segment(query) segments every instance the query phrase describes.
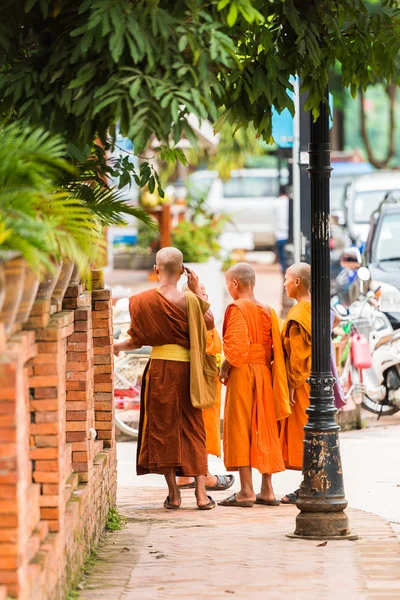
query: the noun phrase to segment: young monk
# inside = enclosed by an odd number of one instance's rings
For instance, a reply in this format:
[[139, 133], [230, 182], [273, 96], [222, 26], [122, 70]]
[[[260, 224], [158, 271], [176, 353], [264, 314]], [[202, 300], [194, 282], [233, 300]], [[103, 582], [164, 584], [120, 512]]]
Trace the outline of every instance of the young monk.
[[[225, 467], [230, 471], [239, 470], [241, 490], [218, 504], [223, 506], [250, 507], [255, 503], [274, 507], [279, 504], [275, 497], [271, 479], [272, 474], [283, 471], [285, 467], [279, 442], [278, 425], [277, 420], [284, 418], [290, 413], [289, 398], [282, 346], [277, 314], [271, 308], [263, 305], [254, 297], [255, 273], [252, 267], [246, 263], [239, 263], [229, 269], [226, 275], [227, 288], [234, 301], [226, 310], [223, 328], [223, 348], [226, 359], [223, 364], [220, 376], [222, 382], [227, 385], [223, 438]], [[256, 496], [253, 487], [251, 468], [257, 468], [262, 474], [261, 492]], [[274, 377], [272, 380], [272, 365], [274, 370]]]
[[[221, 443], [220, 424], [221, 402], [221, 383], [218, 378], [215, 403], [213, 407], [202, 411], [206, 437], [206, 445], [207, 453], [219, 457], [221, 456]], [[205, 481], [207, 491], [221, 491], [231, 488], [235, 480], [234, 475], [212, 475], [208, 469]], [[207, 346], [206, 350], [207, 354], [214, 356], [222, 355], [222, 342], [219, 334], [216, 328], [207, 332]], [[190, 489], [196, 487], [192, 478], [178, 477], [177, 482], [180, 489]], [[200, 283], [199, 288], [203, 299], [208, 303], [208, 296], [204, 285]], [[187, 285], [183, 289], [183, 291], [188, 291]]]
[[[169, 509], [178, 509], [181, 504], [180, 492], [176, 482], [176, 474], [195, 477], [197, 507], [202, 510], [215, 508], [215, 502], [206, 494], [205, 479], [207, 471], [207, 458], [202, 410], [192, 407], [190, 392], [190, 358], [189, 349], [192, 344], [189, 335], [187, 297], [177, 289], [177, 284], [184, 271], [182, 253], [174, 248], [164, 248], [157, 253], [155, 271], [159, 279], [160, 287], [132, 296], [130, 301], [131, 326], [128, 332], [130, 339], [115, 346], [115, 353], [148, 345], [154, 348], [145, 372], [141, 392], [141, 406], [137, 455], [137, 474], [158, 473], [165, 476], [169, 491], [164, 506]], [[200, 305], [207, 331], [214, 329], [214, 320], [208, 304], [202, 299], [198, 279], [194, 272], [187, 269], [188, 285]]]
[[[308, 418], [306, 412], [309, 405], [309, 386], [307, 382], [311, 368], [311, 297], [310, 293], [311, 277], [311, 266], [305, 263], [296, 263], [286, 270], [284, 286], [288, 297], [298, 301], [289, 311], [282, 332], [282, 336], [290, 394], [291, 412], [290, 416], [282, 422], [280, 437], [283, 455], [286, 468], [294, 470], [302, 470], [304, 430]], [[294, 492], [286, 495], [280, 500], [284, 504], [296, 504], [300, 489]]]

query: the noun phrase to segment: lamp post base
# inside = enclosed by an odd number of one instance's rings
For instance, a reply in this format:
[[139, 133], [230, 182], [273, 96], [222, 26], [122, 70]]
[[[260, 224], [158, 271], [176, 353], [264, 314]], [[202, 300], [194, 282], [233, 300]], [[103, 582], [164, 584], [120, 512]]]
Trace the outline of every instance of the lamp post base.
[[288, 537], [298, 539], [321, 540], [354, 540], [359, 539], [357, 535], [351, 533], [347, 515], [342, 511], [337, 512], [300, 512], [296, 518], [296, 528], [294, 534], [288, 534]]

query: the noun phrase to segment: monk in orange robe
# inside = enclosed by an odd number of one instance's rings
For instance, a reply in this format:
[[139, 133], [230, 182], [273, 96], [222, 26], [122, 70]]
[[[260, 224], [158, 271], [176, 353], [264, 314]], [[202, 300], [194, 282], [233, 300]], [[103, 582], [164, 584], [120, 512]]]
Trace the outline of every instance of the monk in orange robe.
[[[206, 444], [207, 454], [211, 454], [219, 457], [221, 456], [221, 434], [220, 429], [221, 425], [220, 421], [221, 415], [221, 383], [218, 378], [217, 385], [215, 403], [213, 407], [202, 411], [206, 437]], [[233, 484], [235, 480], [234, 475], [212, 475], [208, 469], [205, 483], [207, 491], [222, 491], [230, 488]], [[214, 356], [222, 356], [222, 342], [219, 334], [216, 328], [207, 332], [207, 345], [206, 350], [207, 354]], [[190, 478], [179, 477], [177, 481], [180, 489], [189, 489], [194, 487], [194, 481]], [[208, 303], [208, 296], [204, 285], [200, 284], [201, 297]]]
[[[158, 473], [164, 475], [169, 489], [169, 494], [164, 503], [165, 508], [176, 509], [180, 507], [181, 501], [180, 491], [176, 483], [176, 475], [194, 476], [196, 488], [195, 492], [198, 508], [204, 510], [214, 508], [216, 503], [206, 494], [205, 479], [207, 471], [207, 458], [203, 418], [201, 409], [193, 408], [190, 397], [190, 342], [188, 321], [187, 302], [185, 294], [177, 289], [177, 283], [184, 272], [182, 252], [174, 248], [164, 248], [157, 253], [155, 271], [159, 278], [159, 287], [133, 296], [130, 301], [131, 326], [128, 332], [130, 339], [115, 345], [114, 354], [148, 345], [153, 347], [154, 358], [150, 358], [144, 374], [141, 395], [141, 407], [137, 456], [137, 474]], [[207, 330], [214, 329], [214, 320], [208, 304], [202, 299], [197, 276], [187, 268], [188, 288], [195, 294], [202, 310]]]
[[[282, 335], [286, 364], [292, 411], [290, 416], [282, 422], [280, 437], [286, 468], [294, 470], [302, 470], [304, 429], [308, 419], [306, 411], [309, 405], [309, 386], [307, 382], [311, 368], [311, 297], [310, 293], [311, 275], [310, 265], [303, 263], [293, 264], [286, 272], [284, 286], [288, 297], [297, 300], [297, 304], [292, 307], [288, 314], [282, 331]], [[296, 504], [300, 490], [296, 491], [283, 497], [281, 501], [285, 504]]]
[[[229, 269], [226, 275], [227, 288], [234, 301], [226, 310], [223, 329], [223, 351], [226, 359], [222, 365], [220, 378], [227, 386], [223, 435], [224, 459], [227, 470], [239, 470], [241, 490], [219, 503], [223, 506], [251, 507], [255, 503], [270, 506], [278, 506], [272, 485], [272, 474], [285, 470], [279, 439], [278, 420], [286, 417], [290, 412], [289, 397], [278, 318], [272, 308], [263, 305], [254, 297], [255, 272], [248, 263], [239, 263]], [[252, 468], [257, 468], [262, 474], [261, 493], [255, 496], [252, 479]]]

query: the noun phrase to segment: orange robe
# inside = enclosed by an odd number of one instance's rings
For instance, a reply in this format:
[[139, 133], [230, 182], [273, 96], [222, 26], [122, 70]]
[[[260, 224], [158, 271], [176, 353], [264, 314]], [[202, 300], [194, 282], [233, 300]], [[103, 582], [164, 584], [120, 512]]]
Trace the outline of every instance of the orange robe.
[[311, 303], [303, 301], [292, 307], [289, 312], [282, 333], [289, 387], [294, 388], [294, 397], [296, 401], [291, 414], [282, 424], [280, 438], [286, 467], [295, 470], [302, 470], [304, 429], [308, 419], [306, 411], [309, 405], [309, 386], [306, 380], [310, 376], [311, 364]]
[[[149, 473], [165, 473], [173, 470], [178, 475], [187, 476], [206, 475], [208, 469], [204, 427], [202, 411], [193, 407], [190, 398], [190, 363], [168, 360], [151, 359], [145, 369], [141, 391], [141, 402], [137, 458], [137, 475]], [[136, 346], [159, 346], [169, 344], [176, 344], [188, 349], [190, 344], [187, 315], [183, 310], [163, 296], [158, 290], [153, 289], [133, 296], [130, 300], [131, 327], [128, 332]]]
[[[202, 411], [206, 436], [206, 445], [207, 453], [220, 457], [221, 455], [221, 442], [220, 423], [221, 401], [221, 384], [218, 379], [217, 386], [215, 403], [212, 408], [206, 409]], [[207, 346], [206, 350], [207, 354], [214, 356], [222, 353], [222, 341], [216, 329], [207, 332]]]
[[[243, 466], [250, 466], [257, 469], [262, 473], [275, 473], [285, 470], [280, 444], [277, 419], [289, 414], [288, 390], [277, 317], [271, 308], [271, 316], [266, 309], [250, 300], [241, 299], [227, 307], [223, 329], [223, 348], [225, 357], [232, 366], [229, 374], [225, 407], [223, 440], [225, 465], [228, 470], [236, 470]], [[273, 349], [282, 360], [275, 372], [275, 389], [280, 391], [274, 396], [272, 372]]]

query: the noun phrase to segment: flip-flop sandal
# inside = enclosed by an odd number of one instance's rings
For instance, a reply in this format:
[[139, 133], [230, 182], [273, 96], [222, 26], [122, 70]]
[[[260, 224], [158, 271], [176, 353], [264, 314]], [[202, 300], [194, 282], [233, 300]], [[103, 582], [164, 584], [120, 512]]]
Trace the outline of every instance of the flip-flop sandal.
[[181, 489], [195, 489], [195, 481], [192, 482], [187, 484], [178, 485], [178, 488]]
[[257, 495], [256, 498], [255, 504], [266, 506], [278, 506], [280, 505], [280, 501], [276, 499], [272, 500], [266, 500], [260, 497], [260, 495]]
[[253, 501], [237, 501], [236, 498], [236, 494], [232, 494], [231, 496], [222, 501], [217, 504], [221, 506], [236, 507], [251, 507], [255, 504], [254, 503]]
[[209, 491], [223, 491], [228, 489], [231, 488], [235, 481], [235, 477], [232, 475], [216, 475], [217, 479], [217, 483], [213, 486], [206, 486], [206, 490]]
[[300, 490], [296, 490], [296, 491], [292, 493], [286, 494], [286, 500], [284, 496], [281, 499], [281, 504], [288, 505], [295, 505], [297, 502], [299, 498], [299, 494]]
[[164, 502], [164, 508], [172, 510], [177, 510], [179, 509], [181, 505], [174, 505], [170, 503], [170, 500], [168, 495]]
[[211, 510], [215, 508], [216, 507], [216, 503], [215, 502], [212, 498], [211, 496], [207, 496], [209, 500], [209, 503], [205, 505], [199, 506], [198, 507], [199, 510]]

